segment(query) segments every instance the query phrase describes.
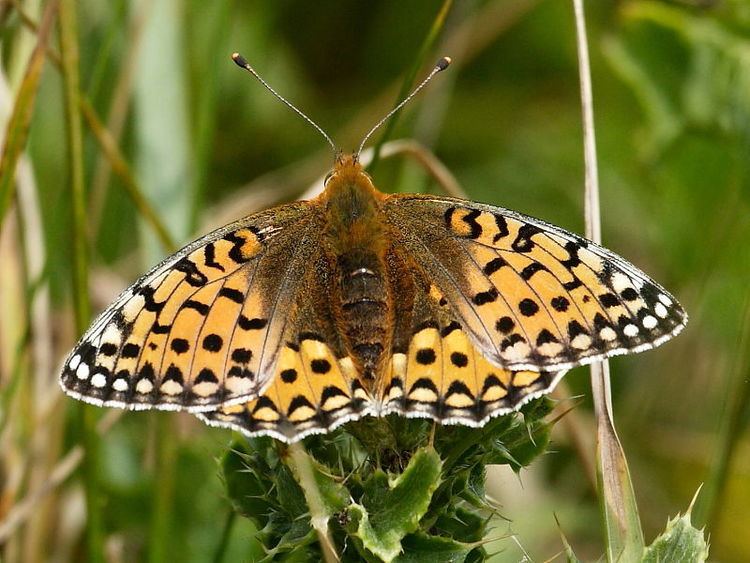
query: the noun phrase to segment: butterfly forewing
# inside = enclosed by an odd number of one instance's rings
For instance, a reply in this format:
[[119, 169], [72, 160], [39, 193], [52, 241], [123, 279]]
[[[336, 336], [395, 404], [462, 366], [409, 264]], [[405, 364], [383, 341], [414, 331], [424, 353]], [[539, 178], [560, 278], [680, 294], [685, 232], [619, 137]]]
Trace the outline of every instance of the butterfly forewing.
[[484, 355], [496, 364], [513, 370], [558, 371], [604, 357], [652, 347], [675, 334], [684, 326], [687, 317], [673, 297], [639, 270], [616, 255], [574, 234], [532, 218], [497, 207], [437, 196], [404, 195], [390, 197], [383, 208], [398, 238], [423, 270], [428, 272], [455, 312], [458, 320]]
[[316, 219], [308, 203], [297, 203], [254, 215], [212, 233], [186, 247], [160, 264], [124, 292], [95, 322], [68, 357], [60, 380], [66, 392], [94, 404], [144, 408], [207, 410], [256, 396], [268, 383], [279, 356], [290, 302], [296, 296], [305, 267], [304, 250], [310, 243], [310, 231]]

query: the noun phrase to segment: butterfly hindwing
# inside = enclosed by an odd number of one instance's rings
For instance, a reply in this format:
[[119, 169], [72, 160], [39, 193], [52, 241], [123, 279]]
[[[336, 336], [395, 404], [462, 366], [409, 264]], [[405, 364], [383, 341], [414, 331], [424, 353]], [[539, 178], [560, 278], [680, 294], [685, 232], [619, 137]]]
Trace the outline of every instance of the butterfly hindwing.
[[405, 195], [389, 197], [384, 208], [395, 234], [421, 268], [427, 271], [450, 303], [459, 321], [482, 353], [494, 363], [513, 370], [557, 371], [605, 357], [652, 347], [679, 332], [686, 322], [686, 315], [671, 295], [632, 265], [613, 253], [581, 237], [538, 220], [502, 208], [455, 199], [432, 196]]
[[531, 399], [550, 392], [565, 372], [511, 371], [500, 368], [486, 360], [456, 319], [441, 292], [419, 273], [419, 267], [401, 271], [401, 278], [411, 278], [412, 284], [406, 293], [410, 295], [411, 309], [409, 313], [396, 316], [395, 347], [390, 366], [382, 385], [381, 410], [383, 414], [396, 413], [409, 417], [431, 418], [444, 424], [461, 424], [480, 427], [491, 417], [509, 413]]
[[216, 231], [182, 249], [153, 269], [120, 295], [83, 336], [66, 361], [60, 382], [67, 393], [92, 403], [138, 409], [149, 408], [207, 410], [218, 404], [231, 403], [255, 396], [266, 386], [279, 356], [289, 301], [296, 295], [305, 264], [303, 256], [315, 218], [308, 203], [297, 203], [254, 215]]
[[199, 418], [213, 426], [229, 427], [249, 435], [269, 435], [287, 442], [296, 441], [310, 434], [326, 432], [344, 423], [371, 412], [372, 401], [360, 382], [360, 376], [351, 359], [347, 354], [331, 314], [330, 296], [324, 281], [332, 278], [326, 261], [321, 255], [308, 257], [309, 266], [285, 331], [284, 344], [270, 384], [260, 397], [246, 403], [220, 408], [214, 411], [200, 413]]

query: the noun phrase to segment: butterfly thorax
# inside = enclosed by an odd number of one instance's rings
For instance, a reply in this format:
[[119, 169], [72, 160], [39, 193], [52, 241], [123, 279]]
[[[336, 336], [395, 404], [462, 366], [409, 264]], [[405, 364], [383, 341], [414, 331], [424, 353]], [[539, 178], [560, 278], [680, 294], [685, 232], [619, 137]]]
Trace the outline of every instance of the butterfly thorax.
[[393, 317], [392, 297], [389, 285], [385, 260], [388, 246], [387, 228], [382, 219], [381, 206], [385, 196], [374, 187], [369, 177], [353, 157], [343, 157], [338, 160], [319, 200], [324, 209], [325, 227], [325, 250], [334, 275], [332, 310], [346, 349], [365, 380], [374, 380], [381, 369], [390, 346]]

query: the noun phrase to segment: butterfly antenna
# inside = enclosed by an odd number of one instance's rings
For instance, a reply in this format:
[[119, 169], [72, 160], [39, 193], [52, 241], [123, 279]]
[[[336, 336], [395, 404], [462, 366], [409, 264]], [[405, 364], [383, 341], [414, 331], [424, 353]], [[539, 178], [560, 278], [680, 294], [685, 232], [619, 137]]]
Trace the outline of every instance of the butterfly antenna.
[[329, 135], [318, 125], [310, 118], [299, 109], [272, 88], [258, 73], [243, 56], [236, 52], [231, 55], [232, 59], [237, 65], [250, 73], [271, 93], [285, 105], [296, 113], [318, 131], [324, 137], [331, 147], [334, 153], [337, 154], [338, 150]]
[[365, 136], [360, 144], [355, 156], [357, 160], [366, 143], [373, 133], [378, 129], [404, 106], [429, 83], [434, 76], [445, 69], [451, 64], [451, 57], [442, 57], [435, 65], [433, 69], [425, 79], [404, 99], [377, 123]]

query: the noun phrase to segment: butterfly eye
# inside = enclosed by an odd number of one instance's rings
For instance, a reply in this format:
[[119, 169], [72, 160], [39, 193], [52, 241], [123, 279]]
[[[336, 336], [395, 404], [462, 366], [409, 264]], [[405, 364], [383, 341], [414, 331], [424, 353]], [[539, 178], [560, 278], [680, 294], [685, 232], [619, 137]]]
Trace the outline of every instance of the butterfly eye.
[[326, 174], [324, 181], [324, 185], [326, 185], [333, 175], [333, 172], [331, 171]]

